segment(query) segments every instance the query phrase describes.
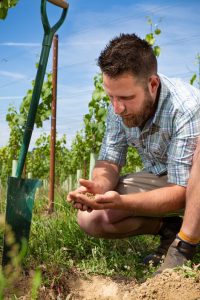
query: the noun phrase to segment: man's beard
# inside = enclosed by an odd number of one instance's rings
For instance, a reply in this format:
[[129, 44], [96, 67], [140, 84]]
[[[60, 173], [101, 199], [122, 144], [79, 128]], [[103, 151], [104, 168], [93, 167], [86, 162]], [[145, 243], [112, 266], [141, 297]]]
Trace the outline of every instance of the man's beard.
[[139, 127], [144, 126], [144, 125], [149, 118], [154, 114], [155, 110], [155, 102], [148, 92], [146, 92], [146, 93], [143, 105], [140, 111], [140, 112], [137, 113], [137, 115], [133, 115], [133, 114], [129, 117], [123, 117], [123, 115], [121, 115], [123, 123], [129, 128], [135, 127]]

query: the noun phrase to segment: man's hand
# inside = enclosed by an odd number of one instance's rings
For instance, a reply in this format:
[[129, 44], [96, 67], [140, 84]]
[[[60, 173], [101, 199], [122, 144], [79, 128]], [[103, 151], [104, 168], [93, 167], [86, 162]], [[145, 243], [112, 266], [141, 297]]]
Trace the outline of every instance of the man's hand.
[[92, 210], [92, 208], [83, 203], [79, 201], [78, 195], [83, 195], [87, 193], [93, 194], [94, 195], [98, 192], [100, 191], [100, 187], [94, 182], [90, 180], [80, 179], [79, 182], [82, 185], [77, 189], [69, 193], [67, 198], [68, 202], [72, 203], [73, 207], [80, 210], [85, 211], [91, 212]]
[[76, 195], [76, 200], [75, 208], [81, 209], [78, 207], [76, 207], [76, 206], [80, 206], [89, 208], [93, 210], [112, 209], [119, 209], [123, 208], [123, 205], [122, 200], [120, 194], [114, 191], [109, 191], [104, 194], [96, 194], [95, 196], [91, 197], [84, 193], [81, 193], [77, 192]]

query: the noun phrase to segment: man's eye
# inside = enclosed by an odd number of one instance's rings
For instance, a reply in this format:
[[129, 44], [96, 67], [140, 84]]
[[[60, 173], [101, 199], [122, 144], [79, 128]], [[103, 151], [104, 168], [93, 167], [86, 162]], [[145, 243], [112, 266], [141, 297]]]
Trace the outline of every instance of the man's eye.
[[124, 101], [129, 101], [134, 100], [135, 97], [128, 97], [126, 98], [122, 98], [119, 100]]

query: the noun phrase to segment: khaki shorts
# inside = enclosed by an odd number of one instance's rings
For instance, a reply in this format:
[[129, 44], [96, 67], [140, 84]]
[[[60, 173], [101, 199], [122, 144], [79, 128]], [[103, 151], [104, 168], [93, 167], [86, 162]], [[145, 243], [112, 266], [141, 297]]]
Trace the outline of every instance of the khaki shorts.
[[[130, 174], [120, 177], [120, 178], [119, 182], [115, 190], [121, 194], [126, 194], [144, 192], [149, 191], [167, 186], [168, 184], [167, 179], [167, 175], [157, 176], [151, 173], [150, 173], [142, 171], [136, 173]], [[182, 216], [184, 213], [184, 209], [182, 209], [175, 212], [169, 213], [168, 213], [164, 216], [171, 216], [178, 215]]]

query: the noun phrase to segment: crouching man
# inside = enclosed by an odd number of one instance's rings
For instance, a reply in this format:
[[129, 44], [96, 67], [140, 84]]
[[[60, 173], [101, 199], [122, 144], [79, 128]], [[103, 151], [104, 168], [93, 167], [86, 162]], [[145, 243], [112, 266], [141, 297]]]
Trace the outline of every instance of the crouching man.
[[[200, 202], [197, 197], [200, 186], [198, 181], [200, 169], [200, 146], [198, 145], [194, 158], [194, 162], [190, 178], [188, 183], [193, 156], [200, 133], [200, 91], [178, 79], [172, 79], [157, 73], [157, 61], [151, 46], [145, 41], [133, 34], [122, 34], [112, 40], [101, 53], [98, 60], [98, 64], [102, 72], [104, 88], [110, 99], [110, 105], [108, 109], [106, 130], [98, 160], [93, 171], [93, 180], [80, 180], [81, 187], [69, 193], [68, 200], [78, 211], [78, 222], [81, 228], [89, 235], [101, 238], [122, 238], [144, 234], [160, 235], [160, 244], [157, 250], [143, 260], [146, 265], [151, 261], [156, 265], [160, 263], [162, 256], [166, 256], [164, 263], [158, 271], [181, 265], [194, 256], [197, 244], [200, 239]], [[120, 170], [125, 163], [128, 146], [137, 148], [143, 162], [144, 169], [140, 172], [120, 177]], [[94, 200], [86, 194], [91, 193], [95, 195]], [[181, 214], [184, 213], [183, 224]]]

